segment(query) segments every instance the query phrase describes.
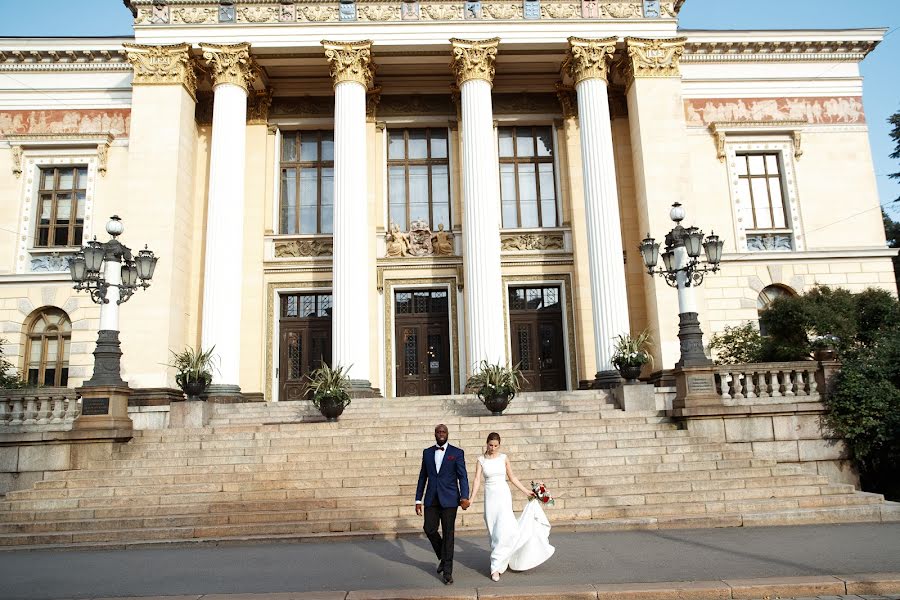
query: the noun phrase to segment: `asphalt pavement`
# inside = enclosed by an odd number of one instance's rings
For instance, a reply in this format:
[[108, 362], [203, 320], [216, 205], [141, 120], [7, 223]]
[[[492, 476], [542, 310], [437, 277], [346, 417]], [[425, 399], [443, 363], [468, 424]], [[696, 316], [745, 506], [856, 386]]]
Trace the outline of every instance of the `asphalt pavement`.
[[[0, 551], [0, 600], [45, 600], [178, 595], [444, 588], [435, 572], [436, 560], [425, 537], [397, 540], [172, 547], [93, 551]], [[550, 534], [556, 553], [548, 562], [531, 571], [505, 574], [497, 584], [489, 580], [489, 547], [487, 537], [456, 538], [455, 587], [511, 589], [532, 586], [693, 581], [752, 578], [900, 572], [900, 523], [779, 527], [640, 531]]]

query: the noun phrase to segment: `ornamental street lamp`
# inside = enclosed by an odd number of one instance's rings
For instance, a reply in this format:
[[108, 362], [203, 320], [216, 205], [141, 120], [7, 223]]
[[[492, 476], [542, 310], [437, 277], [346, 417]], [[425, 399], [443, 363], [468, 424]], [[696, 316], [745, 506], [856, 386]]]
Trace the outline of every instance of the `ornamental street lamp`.
[[100, 305], [100, 325], [94, 357], [93, 375], [80, 389], [83, 401], [82, 415], [76, 422], [75, 427], [107, 428], [130, 427], [127, 411], [128, 384], [121, 379], [120, 360], [122, 353], [120, 348], [118, 324], [118, 306], [128, 300], [138, 288], [146, 289], [150, 284], [158, 258], [146, 247], [135, 254], [117, 239], [125, 229], [119, 217], [113, 214], [106, 226], [106, 231], [113, 237], [105, 243], [92, 239], [70, 260], [69, 267], [75, 290], [89, 292], [93, 301]]
[[[714, 232], [705, 237], [702, 231], [695, 227], [684, 228], [681, 223], [685, 216], [684, 208], [676, 201], [670, 212], [670, 217], [677, 225], [665, 235], [665, 251], [662, 256], [664, 267], [657, 267], [660, 244], [648, 235], [638, 246], [649, 275], [660, 274], [669, 286], [677, 288], [679, 309], [679, 333], [681, 356], [675, 367], [704, 365], [712, 363], [704, 353], [702, 335], [692, 287], [702, 283], [705, 272], [718, 272], [724, 243]], [[700, 262], [701, 250], [706, 254], [706, 262]]]

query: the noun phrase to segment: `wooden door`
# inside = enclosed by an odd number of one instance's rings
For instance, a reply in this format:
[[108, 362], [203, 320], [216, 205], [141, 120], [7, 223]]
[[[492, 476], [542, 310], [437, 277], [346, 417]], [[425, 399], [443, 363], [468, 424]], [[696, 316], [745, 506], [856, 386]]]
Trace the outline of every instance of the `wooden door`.
[[513, 364], [518, 364], [525, 380], [523, 387], [525, 391], [567, 390], [562, 315], [559, 287], [551, 287], [517, 287], [509, 289], [510, 330]]
[[396, 292], [394, 300], [395, 315], [396, 367], [397, 396], [447, 395], [451, 393], [450, 349], [448, 299], [446, 290], [411, 290]]
[[279, 384], [279, 401], [303, 400], [303, 376], [324, 364], [331, 364], [331, 294], [290, 294], [282, 296], [281, 307], [278, 380]]

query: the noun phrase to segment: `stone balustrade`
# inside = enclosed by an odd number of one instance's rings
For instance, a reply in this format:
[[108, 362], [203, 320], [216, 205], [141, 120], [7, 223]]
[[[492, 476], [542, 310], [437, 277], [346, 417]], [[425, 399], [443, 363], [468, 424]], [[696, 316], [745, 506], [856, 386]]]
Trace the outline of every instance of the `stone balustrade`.
[[80, 407], [75, 390], [61, 387], [41, 387], [11, 390], [0, 390], [0, 433], [12, 433], [42, 431], [67, 431], [71, 429], [73, 422], [80, 412]]
[[810, 361], [730, 365], [718, 365], [715, 369], [716, 387], [724, 406], [733, 406], [798, 402], [820, 402], [821, 396], [816, 376], [820, 364]]

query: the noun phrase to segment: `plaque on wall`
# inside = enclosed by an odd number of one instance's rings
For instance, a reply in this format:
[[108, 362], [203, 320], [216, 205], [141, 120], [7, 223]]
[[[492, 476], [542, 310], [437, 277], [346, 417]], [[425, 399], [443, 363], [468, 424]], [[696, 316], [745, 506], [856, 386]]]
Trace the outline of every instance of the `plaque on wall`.
[[82, 398], [82, 416], [96, 416], [109, 414], [109, 404], [110, 400], [107, 396], [103, 398]]
[[688, 376], [688, 388], [690, 392], [703, 393], [709, 393], [714, 391], [713, 382], [712, 377], [706, 376]]

